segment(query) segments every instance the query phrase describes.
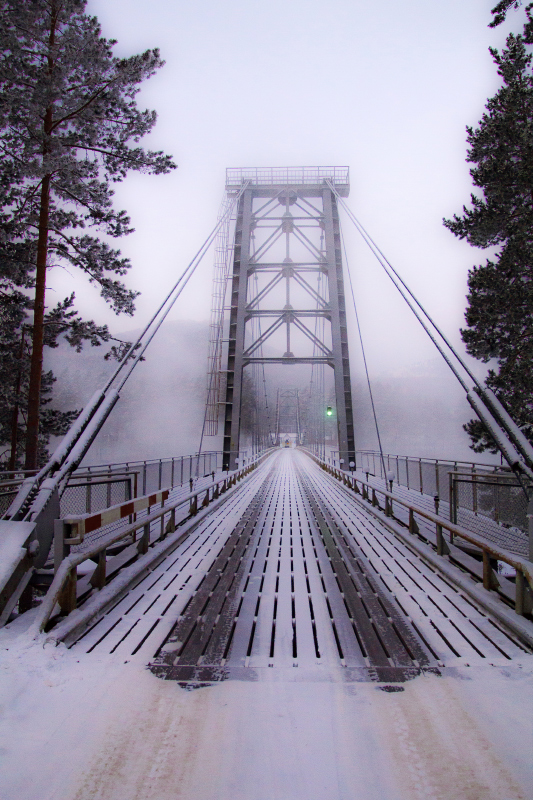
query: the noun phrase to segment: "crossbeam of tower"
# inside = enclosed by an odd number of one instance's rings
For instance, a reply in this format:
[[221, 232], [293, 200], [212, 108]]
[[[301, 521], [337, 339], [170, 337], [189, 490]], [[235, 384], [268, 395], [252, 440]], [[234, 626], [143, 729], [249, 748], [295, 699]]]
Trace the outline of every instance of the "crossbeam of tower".
[[[346, 465], [353, 459], [355, 450], [342, 260], [336, 192], [343, 198], [349, 195], [349, 171], [347, 167], [303, 167], [298, 168], [246, 169], [227, 169], [226, 190], [230, 196], [246, 187], [240, 198], [237, 211], [231, 290], [224, 413], [224, 466], [233, 470], [239, 452], [243, 373], [252, 364], [327, 365], [333, 369], [340, 454]], [[313, 323], [319, 318], [328, 324], [319, 328]], [[260, 327], [251, 324], [258, 317], [263, 322]]]

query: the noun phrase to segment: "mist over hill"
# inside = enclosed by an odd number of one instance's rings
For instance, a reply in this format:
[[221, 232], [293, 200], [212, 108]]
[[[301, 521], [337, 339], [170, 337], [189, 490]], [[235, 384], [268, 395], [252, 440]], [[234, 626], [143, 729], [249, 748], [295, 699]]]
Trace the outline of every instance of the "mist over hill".
[[[389, 374], [381, 374], [371, 381], [376, 411], [384, 452], [417, 457], [437, 458], [487, 463], [500, 463], [500, 458], [489, 453], [478, 454], [470, 449], [470, 439], [461, 426], [475, 415], [465, 397], [464, 391], [452, 376], [448, 367], [441, 359], [436, 358], [396, 371], [392, 366]], [[377, 449], [377, 439], [367, 384], [363, 377], [353, 381], [353, 396], [356, 449]]]
[[[199, 444], [204, 411], [209, 325], [189, 320], [165, 323], [148, 348], [145, 362], [139, 364], [121, 393], [121, 397], [85, 459], [85, 463], [92, 464], [175, 456], [196, 452]], [[469, 440], [461, 425], [473, 416], [461, 389], [450, 381], [447, 365], [435, 359], [411, 367], [385, 373], [371, 381], [384, 451], [394, 454], [491, 462], [499, 460], [487, 454], [478, 455], [469, 449]], [[116, 363], [103, 361], [105, 349], [86, 347], [80, 355], [63, 343], [59, 348], [47, 352], [46, 367], [53, 369], [57, 379], [53, 405], [63, 409], [82, 408], [97, 388], [103, 385]], [[378, 446], [366, 382], [359, 373], [353, 378], [353, 398], [357, 449], [374, 449]], [[282, 366], [268, 371], [271, 414], [275, 409], [276, 387], [300, 386], [305, 393], [308, 382], [308, 368]], [[204, 439], [203, 450], [221, 450], [221, 435]], [[129, 331], [121, 336], [132, 340], [137, 332]]]
[[[204, 412], [208, 333], [208, 325], [190, 321], [165, 323], [147, 349], [145, 361], [139, 364], [122, 390], [120, 399], [97, 437], [85, 459], [86, 464], [105, 463], [166, 457], [197, 452]], [[58, 349], [47, 352], [46, 368], [51, 368], [58, 379], [54, 394], [54, 407], [81, 409], [116, 367], [116, 362], [104, 361], [105, 346], [96, 348], [86, 347], [79, 355], [64, 343]], [[121, 337], [133, 340], [139, 331], [129, 331]], [[205, 440], [204, 449], [214, 449], [209, 438]]]

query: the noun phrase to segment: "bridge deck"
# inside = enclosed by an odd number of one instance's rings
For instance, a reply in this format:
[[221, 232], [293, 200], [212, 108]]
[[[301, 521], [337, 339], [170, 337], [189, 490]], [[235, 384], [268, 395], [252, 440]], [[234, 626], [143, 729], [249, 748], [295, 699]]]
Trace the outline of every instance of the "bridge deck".
[[[24, 685], [26, 696], [34, 699], [38, 725], [40, 711], [61, 720], [48, 742], [48, 768], [36, 780], [9, 772], [0, 781], [0, 792], [12, 797], [97, 798], [245, 798], [251, 800], [466, 798], [527, 798], [529, 793], [531, 730], [524, 704], [531, 704], [531, 656], [522, 644], [379, 524], [369, 511], [302, 453], [283, 449], [267, 460], [215, 515], [207, 516], [188, 539], [68, 650], [61, 648], [63, 689], [50, 696], [36, 686], [34, 660]], [[88, 701], [71, 720], [68, 713], [70, 689], [82, 675]], [[7, 629], [4, 640], [21, 669], [29, 650], [18, 650]], [[6, 723], [12, 734], [21, 713], [15, 706]], [[18, 744], [25, 758], [31, 758], [31, 743]], [[50, 652], [33, 656], [44, 663]]]
[[141, 582], [118, 605], [74, 646], [77, 651], [123, 654], [126, 659], [142, 648], [157, 676], [196, 683], [234, 677], [253, 680], [264, 668], [296, 668], [337, 679], [339, 666], [345, 679], [401, 680], [420, 671], [459, 662], [505, 662], [523, 654], [525, 649], [390, 533], [382, 529], [375, 518], [300, 452], [281, 450], [220, 517], [208, 520], [172, 557]]

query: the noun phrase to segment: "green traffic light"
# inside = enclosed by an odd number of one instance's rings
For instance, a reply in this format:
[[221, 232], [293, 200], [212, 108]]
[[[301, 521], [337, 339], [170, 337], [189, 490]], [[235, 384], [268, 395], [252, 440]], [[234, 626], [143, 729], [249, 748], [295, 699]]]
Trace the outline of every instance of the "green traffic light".
[[327, 416], [332, 416], [333, 414], [333, 410], [331, 406], [328, 406], [326, 412]]

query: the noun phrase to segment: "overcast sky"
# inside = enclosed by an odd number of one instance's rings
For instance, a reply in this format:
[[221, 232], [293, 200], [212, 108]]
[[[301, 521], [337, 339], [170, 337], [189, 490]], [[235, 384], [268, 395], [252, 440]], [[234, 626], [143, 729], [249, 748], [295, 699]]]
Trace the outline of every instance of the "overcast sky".
[[[168, 177], [132, 176], [116, 188], [116, 205], [127, 209], [137, 231], [119, 244], [134, 264], [127, 283], [143, 292], [134, 321], [107, 313], [97, 291], [77, 290], [81, 310], [121, 331], [140, 327], [213, 227], [224, 189], [225, 168], [231, 166], [349, 165], [351, 174], [350, 206], [434, 317], [457, 343], [464, 316], [467, 269], [486, 256], [459, 241], [442, 226], [442, 217], [458, 213], [472, 190], [466, 157], [465, 126], [478, 124], [486, 99], [495, 92], [500, 82], [487, 47], [501, 47], [509, 30], [520, 30], [521, 12], [510, 12], [509, 22], [494, 31], [487, 27], [495, 0], [387, 0], [373, 3], [361, 0], [194, 0], [89, 0], [87, 10], [99, 18], [105, 36], [118, 39], [117, 55], [128, 55], [158, 46], [167, 64], [142, 90], [138, 104], [158, 110], [158, 125], [144, 145], [171, 152], [180, 168]], [[344, 227], [371, 372], [377, 376], [422, 365], [434, 357], [434, 350], [407, 312], [345, 220]], [[209, 255], [175, 308], [174, 319], [208, 319], [210, 306], [212, 259]], [[57, 270], [51, 283], [59, 292], [70, 287], [72, 277]], [[360, 369], [354, 347], [354, 369]]]

